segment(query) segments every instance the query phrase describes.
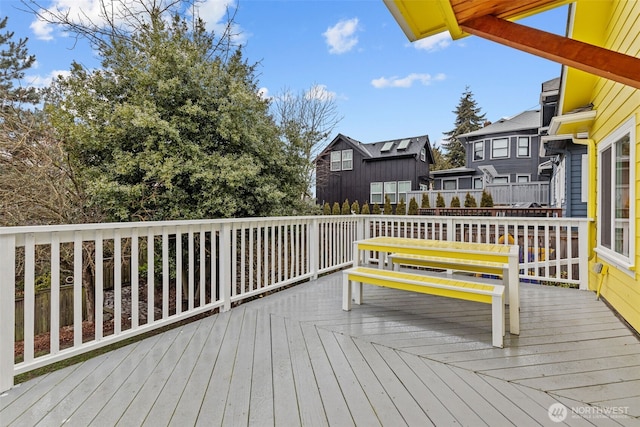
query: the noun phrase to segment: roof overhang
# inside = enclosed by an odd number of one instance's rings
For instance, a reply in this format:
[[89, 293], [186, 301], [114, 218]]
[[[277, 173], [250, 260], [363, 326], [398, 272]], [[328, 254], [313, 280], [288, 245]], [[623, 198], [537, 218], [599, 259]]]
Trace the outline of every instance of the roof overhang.
[[[640, 59], [600, 47], [602, 40], [589, 41], [593, 36], [580, 39], [565, 37], [517, 24], [513, 21], [570, 3], [587, 4], [585, 9], [590, 10], [610, 8], [609, 2], [602, 2], [583, 0], [440, 0], [383, 0], [409, 40], [413, 41], [447, 31], [454, 40], [470, 34], [491, 40], [571, 67], [579, 71], [592, 74], [635, 87], [640, 89]], [[588, 22], [583, 23], [576, 19], [576, 25], [587, 30]], [[592, 6], [593, 2], [601, 5]]]
[[596, 109], [587, 111], [572, 113], [553, 117], [549, 126], [548, 134], [554, 136], [569, 135], [569, 137], [579, 135], [582, 137], [589, 134], [597, 114]]

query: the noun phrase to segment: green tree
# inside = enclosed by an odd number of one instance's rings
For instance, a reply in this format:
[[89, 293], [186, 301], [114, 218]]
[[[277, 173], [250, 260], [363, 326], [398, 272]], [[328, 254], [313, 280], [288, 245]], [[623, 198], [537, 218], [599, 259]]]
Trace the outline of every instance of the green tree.
[[177, 14], [169, 18], [159, 2], [147, 8], [147, 15], [134, 17], [141, 24], [122, 37], [117, 31], [97, 44], [103, 69], [90, 71], [74, 62], [69, 78], [59, 78], [48, 93], [46, 109], [89, 197], [90, 206], [99, 206], [111, 221], [152, 220], [285, 215], [303, 210], [300, 195], [300, 163], [279, 138], [279, 131], [270, 115], [268, 102], [259, 97], [254, 65], [250, 65], [243, 59], [241, 50], [220, 50], [219, 40], [206, 31], [202, 21], [188, 22]]
[[348, 199], [345, 199], [345, 200], [342, 205], [341, 210], [341, 214], [344, 215], [349, 215], [351, 212], [351, 207]]
[[407, 206], [404, 200], [402, 198], [396, 207], [396, 215], [406, 215]]
[[412, 197], [409, 203], [408, 212], [409, 215], [417, 215], [419, 212], [419, 207], [415, 197]]
[[483, 191], [481, 199], [480, 207], [493, 207], [494, 205], [493, 200], [491, 194], [484, 190]]
[[436, 207], [446, 207], [446, 205], [443, 197], [440, 192], [437, 194], [436, 203]]
[[392, 215], [393, 213], [393, 209], [390, 200], [389, 196], [385, 196], [385, 201], [384, 205], [383, 210], [384, 215]]
[[459, 197], [455, 196], [453, 196], [451, 200], [450, 207], [460, 207], [460, 201]]
[[341, 213], [340, 204], [339, 206], [338, 202], [334, 202], [332, 209], [332, 215], [340, 215]]
[[450, 169], [451, 166], [446, 156], [442, 152], [441, 147], [432, 147], [432, 151], [434, 162], [434, 164], [430, 166], [431, 171]]
[[362, 215], [369, 215], [370, 213], [370, 209], [369, 204], [365, 202], [362, 207], [361, 212]]
[[477, 203], [475, 198], [468, 192], [466, 193], [464, 205], [466, 207], [477, 207]]
[[380, 215], [381, 213], [381, 209], [378, 203], [374, 203], [372, 210], [372, 214], [376, 215]]
[[446, 151], [445, 158], [448, 163], [449, 168], [461, 167], [465, 165], [466, 161], [466, 150], [462, 143], [458, 138], [459, 135], [474, 131], [480, 129], [483, 125], [485, 121], [485, 114], [480, 114], [481, 108], [478, 107], [468, 86], [467, 86], [464, 91], [454, 112], [452, 113], [456, 114], [455, 126], [453, 130], [443, 133], [447, 136], [446, 143], [442, 145]]
[[422, 193], [421, 208], [430, 208], [430, 204], [429, 197], [428, 193], [424, 192], [426, 193]]
[[360, 207], [358, 202], [357, 200], [353, 202], [351, 206], [351, 213], [358, 214], [360, 214]]
[[331, 207], [328, 202], [327, 204], [325, 201], [323, 208], [323, 214], [326, 215], [331, 215]]

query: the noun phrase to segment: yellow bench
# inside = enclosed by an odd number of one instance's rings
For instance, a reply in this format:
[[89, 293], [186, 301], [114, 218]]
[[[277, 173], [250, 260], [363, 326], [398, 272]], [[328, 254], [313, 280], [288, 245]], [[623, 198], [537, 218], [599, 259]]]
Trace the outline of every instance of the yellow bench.
[[355, 267], [343, 271], [343, 310], [350, 311], [352, 302], [352, 281], [358, 284], [354, 299], [356, 304], [362, 304], [362, 283], [397, 289], [484, 303], [492, 305], [492, 346], [502, 348], [505, 331], [504, 286], [498, 285], [478, 283], [448, 278], [428, 276], [418, 274], [362, 267]]
[[491, 261], [477, 260], [463, 260], [455, 258], [431, 256], [425, 256], [397, 253], [389, 255], [389, 260], [393, 265], [396, 270], [401, 265], [408, 265], [425, 267], [437, 269], [474, 272], [501, 276], [508, 275], [508, 264]]

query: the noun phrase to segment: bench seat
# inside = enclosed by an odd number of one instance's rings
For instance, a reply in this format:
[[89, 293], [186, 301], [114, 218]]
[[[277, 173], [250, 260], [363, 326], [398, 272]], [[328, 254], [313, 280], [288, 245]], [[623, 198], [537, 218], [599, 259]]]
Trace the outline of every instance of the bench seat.
[[446, 257], [424, 256], [395, 253], [388, 256], [395, 270], [396, 266], [405, 265], [419, 266], [438, 269], [462, 271], [470, 271], [480, 273], [490, 274], [502, 276], [508, 268], [508, 264], [491, 261], [477, 260], [466, 260], [462, 261], [458, 259]]
[[492, 342], [493, 346], [502, 348], [505, 331], [504, 286], [495, 284], [487, 284], [448, 278], [428, 276], [412, 273], [385, 270], [366, 267], [355, 267], [343, 271], [343, 310], [347, 311], [351, 310], [352, 296], [352, 288], [351, 283], [355, 282], [358, 286], [355, 296], [355, 304], [362, 304], [362, 283], [426, 294], [491, 304], [492, 306]]

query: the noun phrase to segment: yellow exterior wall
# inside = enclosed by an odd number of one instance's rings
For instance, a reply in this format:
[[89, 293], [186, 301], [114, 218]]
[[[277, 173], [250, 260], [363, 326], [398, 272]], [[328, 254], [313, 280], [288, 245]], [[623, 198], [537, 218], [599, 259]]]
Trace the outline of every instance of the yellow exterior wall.
[[[618, 128], [631, 117], [635, 117], [635, 236], [631, 237], [635, 240], [635, 271], [623, 270], [608, 262], [603, 258], [597, 255], [592, 259], [592, 263], [599, 262], [609, 266], [608, 272], [604, 277], [601, 294], [636, 331], [640, 331], [640, 276], [637, 272], [640, 268], [640, 191], [640, 90], [604, 79], [598, 78], [591, 97], [597, 115], [592, 128], [591, 136], [597, 144]], [[604, 47], [636, 57], [640, 57], [640, 36], [638, 32], [640, 25], [640, 2], [620, 0], [613, 2], [610, 19], [600, 16], [599, 20], [609, 23], [605, 33]], [[590, 278], [589, 289], [595, 289], [600, 281], [598, 275], [591, 273]], [[580, 7], [589, 7], [589, 2], [579, 1], [576, 19], [580, 19]], [[566, 87], [566, 91], [578, 91], [585, 88]], [[597, 175], [597, 169], [589, 172]], [[600, 212], [598, 206], [595, 212]]]

